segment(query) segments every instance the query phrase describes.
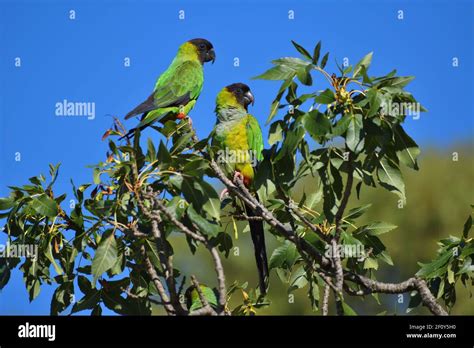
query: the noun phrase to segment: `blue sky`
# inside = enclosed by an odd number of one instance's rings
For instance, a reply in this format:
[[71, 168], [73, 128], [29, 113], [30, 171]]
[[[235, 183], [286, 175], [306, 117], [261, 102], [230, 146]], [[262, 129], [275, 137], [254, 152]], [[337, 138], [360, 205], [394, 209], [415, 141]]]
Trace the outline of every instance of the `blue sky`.
[[[110, 115], [122, 116], [149, 95], [159, 74], [167, 67], [181, 43], [195, 37], [207, 37], [214, 45], [217, 57], [216, 64], [205, 66], [205, 86], [192, 115], [199, 136], [204, 137], [210, 132], [215, 121], [213, 112], [215, 96], [222, 87], [235, 81], [249, 84], [257, 101], [251, 111], [263, 124], [267, 117], [270, 104], [279, 86], [276, 82], [249, 80], [269, 68], [271, 59], [297, 54], [289, 41], [293, 39], [311, 51], [318, 40], [323, 41], [323, 51], [330, 51], [328, 70], [335, 70], [334, 58], [340, 62], [346, 56], [353, 65], [369, 51], [374, 51], [371, 74], [384, 74], [397, 67], [399, 74], [417, 76], [408, 88], [429, 111], [416, 121], [407, 121], [407, 131], [423, 146], [435, 146], [441, 148], [472, 139], [474, 134], [473, 73], [474, 28], [473, 23], [474, 6], [472, 1], [430, 1], [429, 6], [423, 1], [308, 1], [156, 1], [0, 1], [0, 196], [7, 195], [6, 185], [19, 185], [25, 183], [28, 177], [47, 172], [48, 163], [62, 163], [57, 192], [70, 192], [69, 179], [81, 184], [92, 181], [92, 174], [85, 166], [103, 160], [107, 145], [99, 139], [112, 122]], [[29, 305], [20, 274], [16, 273], [0, 295], [0, 314], [48, 314], [51, 291], [45, 287], [38, 299]], [[95, 102], [95, 119], [89, 120], [85, 117], [55, 117], [55, 104], [64, 100], [75, 102]], [[314, 82], [318, 89], [327, 88], [322, 77], [317, 77]], [[185, 20], [178, 19], [179, 10], [185, 10]], [[131, 67], [123, 67], [126, 56], [130, 58]], [[452, 67], [453, 57], [458, 57], [459, 67]], [[69, 10], [75, 10], [76, 19], [69, 19]], [[240, 58], [240, 67], [234, 67], [234, 57]], [[21, 59], [21, 67], [14, 67], [17, 56]], [[294, 10], [294, 20], [287, 18], [290, 10]], [[397, 18], [399, 9], [403, 11], [403, 21]], [[21, 153], [21, 161], [15, 161], [16, 152]], [[131, 128], [136, 121], [131, 120], [126, 123]]]

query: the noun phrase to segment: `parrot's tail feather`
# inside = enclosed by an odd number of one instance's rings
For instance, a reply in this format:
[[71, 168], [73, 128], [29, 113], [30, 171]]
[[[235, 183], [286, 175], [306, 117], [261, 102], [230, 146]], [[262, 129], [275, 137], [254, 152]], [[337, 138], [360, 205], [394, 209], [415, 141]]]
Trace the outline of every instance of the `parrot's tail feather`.
[[119, 140], [128, 139], [132, 138], [136, 129], [137, 128], [132, 128], [134, 129], [129, 130], [125, 135], [119, 138]]
[[[256, 263], [258, 269], [260, 294], [265, 295], [268, 289], [269, 275], [269, 271], [267, 258], [266, 251], [265, 238], [263, 225], [263, 221], [259, 220], [254, 220], [249, 220], [249, 225], [252, 239], [254, 246]], [[245, 205], [246, 214], [250, 217], [254, 217], [256, 216], [253, 210], [249, 206]]]
[[125, 120], [137, 115], [146, 113], [156, 108], [154, 104], [154, 94], [152, 93], [147, 99], [132, 110], [125, 116]]
[[127, 120], [134, 116], [139, 115], [133, 111], [129, 112], [124, 118], [126, 120]]
[[[169, 112], [164, 112], [166, 113], [156, 115], [152, 118], [150, 119], [144, 124], [142, 126], [130, 129], [125, 135], [118, 139], [120, 140], [125, 139], [129, 139], [133, 137], [135, 133], [136, 129], [138, 129], [141, 131], [156, 122], [161, 122], [163, 125], [166, 121], [171, 120], [175, 118], [174, 114]], [[148, 112], [142, 115], [141, 122], [141, 124], [148, 114]]]

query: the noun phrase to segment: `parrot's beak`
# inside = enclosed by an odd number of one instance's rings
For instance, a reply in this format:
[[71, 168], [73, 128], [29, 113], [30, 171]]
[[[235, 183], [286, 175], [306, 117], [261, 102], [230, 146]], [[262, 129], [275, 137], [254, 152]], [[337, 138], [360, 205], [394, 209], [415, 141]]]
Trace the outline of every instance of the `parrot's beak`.
[[214, 49], [212, 49], [208, 51], [206, 55], [206, 62], [212, 61], [211, 62], [214, 64], [216, 58]]
[[249, 91], [247, 91], [244, 95], [245, 104], [247, 105], [252, 104], [252, 107], [254, 104], [254, 98], [253, 94]]

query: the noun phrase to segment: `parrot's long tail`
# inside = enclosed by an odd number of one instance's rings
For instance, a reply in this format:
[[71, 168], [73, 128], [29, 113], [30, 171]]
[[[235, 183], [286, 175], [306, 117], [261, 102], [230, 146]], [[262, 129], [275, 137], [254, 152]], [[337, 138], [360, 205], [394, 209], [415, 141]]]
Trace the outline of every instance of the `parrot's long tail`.
[[[166, 121], [174, 119], [173, 114], [166, 112], [164, 114], [158, 115], [152, 119], [150, 119], [147, 123], [142, 125], [143, 126], [133, 128], [128, 131], [125, 135], [119, 138], [119, 140], [132, 138], [135, 134], [135, 132], [138, 128], [141, 131], [146, 128], [150, 126], [154, 123], [160, 121], [163, 125]], [[141, 118], [141, 122], [144, 120], [148, 113], [144, 113]]]
[[[254, 245], [255, 257], [258, 270], [259, 278], [259, 283], [260, 293], [264, 295], [266, 294], [268, 288], [269, 276], [269, 272], [266, 251], [265, 238], [263, 225], [263, 221], [259, 220], [249, 220], [249, 223], [252, 240]], [[255, 217], [255, 213], [249, 206], [245, 205], [246, 214], [250, 217]]]
[[[132, 128], [123, 136], [118, 139], [120, 140], [125, 139], [129, 139], [133, 137], [135, 134], [135, 130], [136, 132], [137, 128]], [[148, 127], [150, 125], [145, 125], [138, 128], [140, 131]]]

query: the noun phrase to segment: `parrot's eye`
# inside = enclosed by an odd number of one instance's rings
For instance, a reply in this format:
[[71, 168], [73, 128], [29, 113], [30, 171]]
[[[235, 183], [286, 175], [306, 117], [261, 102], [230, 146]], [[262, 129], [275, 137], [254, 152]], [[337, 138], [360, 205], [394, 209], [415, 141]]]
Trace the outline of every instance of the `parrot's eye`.
[[237, 88], [237, 94], [241, 95], [242, 93], [243, 95], [243, 91], [240, 87], [238, 90]]
[[206, 48], [205, 43], [204, 45], [203, 43], [199, 45], [199, 47], [202, 51], [203, 50]]

